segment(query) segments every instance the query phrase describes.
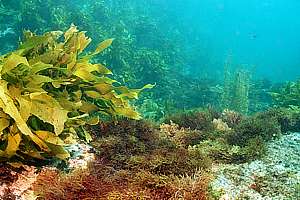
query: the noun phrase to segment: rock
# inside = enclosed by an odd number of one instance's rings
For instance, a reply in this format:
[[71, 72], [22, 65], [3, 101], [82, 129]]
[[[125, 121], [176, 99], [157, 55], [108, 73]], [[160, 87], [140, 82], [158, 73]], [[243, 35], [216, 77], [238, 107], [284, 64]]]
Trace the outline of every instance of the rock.
[[92, 149], [93, 149], [92, 147], [86, 144], [78, 143], [65, 148], [69, 151], [72, 156], [71, 157], [68, 161], [68, 165], [67, 165], [69, 169], [78, 168], [86, 168], [89, 162], [93, 161], [95, 158], [95, 156]]
[[[218, 192], [221, 191], [225, 194], [227, 199], [244, 199], [267, 200], [272, 199], [276, 200], [285, 199], [299, 199], [300, 190], [300, 133], [293, 133], [291, 134], [282, 136], [280, 139], [270, 142], [267, 146], [267, 154], [261, 160], [257, 160], [247, 163], [236, 165], [221, 165], [215, 170], [216, 178], [211, 185], [214, 191]], [[226, 198], [223, 194], [222, 199]]]
[[[0, 199], [25, 200], [31, 200], [36, 199], [36, 197], [31, 189], [33, 183], [35, 182], [39, 172], [36, 167], [32, 166], [22, 165], [23, 170], [12, 169], [9, 165], [4, 166], [0, 166], [0, 176], [1, 174], [0, 181], [1, 179], [0, 186]], [[92, 147], [88, 145], [78, 143], [80, 144], [75, 144], [66, 148], [70, 153], [72, 157], [67, 160], [67, 171], [72, 170], [78, 168], [86, 168], [89, 162], [93, 161], [95, 157], [92, 151]], [[59, 162], [54, 162], [49, 166], [45, 166], [42, 168], [56, 168]]]

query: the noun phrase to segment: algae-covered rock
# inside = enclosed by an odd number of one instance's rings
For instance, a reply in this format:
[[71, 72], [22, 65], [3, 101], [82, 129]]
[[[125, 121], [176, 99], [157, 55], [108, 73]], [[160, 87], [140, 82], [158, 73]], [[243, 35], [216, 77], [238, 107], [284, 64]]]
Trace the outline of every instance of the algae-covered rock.
[[214, 192], [221, 191], [229, 196], [229, 199], [260, 199], [264, 200], [271, 199], [279, 200], [284, 199], [299, 199], [300, 163], [300, 133], [291, 133], [293, 134], [285, 135], [280, 139], [272, 141], [267, 144], [267, 154], [261, 159], [246, 163], [237, 165], [230, 164], [228, 165], [221, 165], [215, 168], [216, 179], [211, 184]]

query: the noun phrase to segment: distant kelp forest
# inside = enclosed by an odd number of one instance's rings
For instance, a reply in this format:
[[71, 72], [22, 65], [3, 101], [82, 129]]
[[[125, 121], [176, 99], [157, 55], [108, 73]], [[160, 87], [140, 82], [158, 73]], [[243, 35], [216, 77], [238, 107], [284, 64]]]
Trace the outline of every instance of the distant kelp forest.
[[[98, 59], [112, 70], [117, 80], [128, 87], [139, 88], [146, 84], [156, 84], [154, 88], [143, 94], [135, 103], [139, 110], [145, 118], [157, 121], [170, 114], [185, 110], [198, 109], [210, 107], [221, 111], [225, 109], [233, 110], [245, 114], [251, 114], [275, 106], [297, 109], [300, 104], [298, 100], [300, 95], [299, 83], [292, 83], [274, 84], [270, 80], [260, 79], [253, 77], [255, 66], [245, 66], [235, 62], [234, 56], [229, 53], [220, 71], [214, 71], [214, 58], [207, 54], [205, 41], [201, 42], [194, 38], [198, 33], [181, 19], [174, 17], [176, 8], [182, 6], [179, 2], [174, 2], [174, 6], [170, 7], [165, 1], [154, 0], [150, 1], [125, 0], [88, 0], [84, 1], [54, 0], [3, 0], [0, 4], [0, 16], [1, 24], [0, 39], [1, 45], [0, 50], [2, 54], [6, 53], [17, 47], [24, 30], [30, 30], [39, 34], [52, 30], [67, 30], [73, 22], [81, 30], [86, 30], [88, 35], [97, 43], [108, 38], [114, 38], [114, 42], [111, 47], [100, 56], [93, 59]], [[90, 45], [91, 50], [96, 46]]]

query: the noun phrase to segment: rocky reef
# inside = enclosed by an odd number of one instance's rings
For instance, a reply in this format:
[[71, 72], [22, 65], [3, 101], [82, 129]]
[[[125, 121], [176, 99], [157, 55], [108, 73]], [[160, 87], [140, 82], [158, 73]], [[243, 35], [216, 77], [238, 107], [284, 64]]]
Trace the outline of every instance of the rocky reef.
[[214, 171], [216, 178], [211, 184], [213, 190], [217, 193], [222, 194], [222, 199], [250, 199], [265, 200], [272, 199], [276, 200], [287, 199], [299, 199], [300, 191], [300, 133], [297, 132], [282, 136], [280, 139], [267, 143], [267, 153], [260, 159], [242, 164], [228, 164], [215, 166]]

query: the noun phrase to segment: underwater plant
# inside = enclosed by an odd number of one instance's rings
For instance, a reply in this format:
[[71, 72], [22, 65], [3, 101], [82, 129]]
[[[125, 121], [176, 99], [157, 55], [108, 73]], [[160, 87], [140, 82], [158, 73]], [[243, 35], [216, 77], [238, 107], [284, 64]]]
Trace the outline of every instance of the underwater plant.
[[235, 90], [233, 105], [235, 105], [235, 110], [242, 113], [247, 114], [249, 110], [249, 96], [248, 98], [250, 83], [250, 76], [248, 71], [242, 70], [238, 70], [235, 74], [235, 85], [234, 92]]
[[213, 110], [209, 109], [205, 109], [207, 110], [200, 111], [194, 110], [185, 112], [181, 112], [168, 116], [164, 119], [164, 122], [167, 123], [174, 122], [174, 123], [179, 125], [179, 127], [188, 128], [192, 130], [203, 130], [207, 131], [209, 130], [213, 130], [213, 119], [218, 117], [219, 114]]
[[252, 116], [246, 116], [234, 111], [224, 110], [222, 114], [212, 110], [208, 110], [204, 111], [191, 111], [166, 117], [165, 122], [170, 124], [163, 124], [160, 126], [161, 130], [161, 135], [165, 135], [171, 142], [177, 146], [186, 147], [199, 151], [199, 155], [210, 158], [216, 163], [241, 163], [253, 160], [262, 157], [266, 151], [266, 143], [273, 139], [281, 135], [282, 130], [286, 129], [291, 130], [295, 130], [300, 124], [296, 114], [292, 115], [279, 110], [263, 112]]
[[232, 57], [229, 57], [224, 66], [224, 81], [222, 99], [222, 105], [223, 109], [228, 109], [236, 111], [244, 114], [248, 114], [249, 108], [249, 99], [250, 79], [250, 75], [249, 71], [245, 70], [242, 68], [238, 68], [236, 69], [232, 72], [230, 68], [232, 67], [231, 58]]
[[[91, 161], [86, 169], [79, 169], [66, 173], [48, 168], [44, 168], [33, 185], [34, 194], [39, 196], [40, 199], [86, 199], [90, 198], [97, 199], [191, 199], [208, 199], [208, 184], [212, 177], [209, 172], [211, 165], [211, 160], [198, 149], [188, 147], [190, 141], [185, 138], [198, 140], [193, 135], [189, 136], [193, 131], [188, 130], [180, 132], [178, 139], [186, 144], [183, 145], [176, 145], [177, 139], [173, 140], [169, 134], [165, 132], [160, 132], [154, 124], [143, 120], [138, 120], [120, 119], [116, 123], [110, 122], [102, 122], [94, 126], [91, 126], [89, 131], [95, 137], [91, 144], [95, 150], [95, 160]], [[166, 128], [162, 131], [167, 131]]]
[[241, 147], [247, 146], [249, 141], [254, 138], [259, 138], [263, 141], [268, 141], [281, 135], [281, 129], [280, 125], [276, 119], [277, 118], [269, 118], [258, 114], [244, 119], [234, 128], [234, 132], [229, 133], [226, 137], [229, 144], [243, 146]]
[[276, 108], [272, 108], [264, 112], [259, 113], [257, 116], [263, 119], [271, 119], [275, 120], [279, 123], [280, 127], [282, 133], [293, 132], [299, 132], [300, 130], [300, 109], [296, 107], [290, 108], [278, 108], [274, 107]]
[[270, 92], [271, 98], [272, 96], [273, 106], [278, 107], [288, 108], [295, 109], [300, 107], [300, 100], [299, 102], [300, 96], [300, 80], [293, 82], [289, 82], [282, 86], [278, 88], [274, 91]]
[[20, 158], [31, 157], [41, 159], [54, 156], [60, 159], [65, 159], [69, 157], [69, 153], [63, 147], [78, 137], [87, 141], [91, 141], [91, 136], [84, 128], [84, 124], [97, 124], [99, 120], [108, 117], [113, 119], [120, 116], [136, 119], [141, 117], [129, 103], [129, 99], [137, 99], [141, 90], [154, 87], [149, 84], [140, 89], [130, 89], [121, 85], [116, 81], [108, 77], [112, 72], [99, 62], [95, 64], [90, 61], [112, 44], [113, 38], [101, 42], [93, 52], [82, 53], [92, 40], [85, 36], [85, 32], [78, 31], [76, 25], [72, 25], [65, 33], [58, 31], [47, 32], [42, 35], [37, 35], [29, 31], [24, 33], [24, 40], [16, 50], [0, 57], [0, 157], [10, 158], [16, 155]]
[[249, 113], [253, 113], [262, 112], [266, 110], [271, 107], [272, 103], [272, 98], [270, 94], [271, 89], [273, 85], [273, 83], [268, 79], [258, 79], [256, 80], [251, 82], [249, 90]]
[[166, 176], [153, 174], [147, 171], [142, 170], [138, 172], [134, 172], [127, 170], [116, 170], [101, 163], [101, 159], [94, 163], [91, 163], [88, 169], [75, 171], [69, 174], [60, 173], [58, 170], [45, 169], [41, 172], [33, 186], [34, 191], [34, 195], [41, 199], [54, 200], [59, 199], [63, 200], [76, 199], [122, 199], [126, 200], [139, 199], [159, 200], [164, 199], [204, 200], [209, 199], [208, 186], [212, 178], [211, 174], [199, 171], [192, 176]]

